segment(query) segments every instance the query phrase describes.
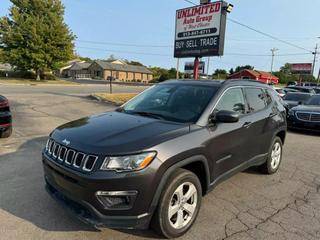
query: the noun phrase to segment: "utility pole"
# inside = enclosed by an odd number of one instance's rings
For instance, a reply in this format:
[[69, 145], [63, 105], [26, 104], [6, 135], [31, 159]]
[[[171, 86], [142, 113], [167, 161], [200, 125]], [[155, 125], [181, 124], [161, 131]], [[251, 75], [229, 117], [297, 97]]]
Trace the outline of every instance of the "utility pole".
[[200, 62], [199, 57], [196, 57], [194, 61], [194, 72], [193, 70], [194, 79], [197, 80], [199, 79], [199, 66]]
[[312, 54], [314, 55], [313, 65], [312, 72], [312, 76], [314, 76], [315, 69], [316, 59], [317, 56], [318, 44], [316, 44], [315, 50]]
[[319, 88], [320, 80], [320, 68], [319, 71], [317, 79], [317, 84]]
[[176, 79], [179, 79], [179, 64], [180, 60], [181, 59], [177, 58], [177, 62], [176, 71]]
[[274, 62], [275, 52], [279, 50], [280, 49], [274, 48], [271, 49], [272, 54], [271, 69], [271, 75], [273, 72], [273, 68]]
[[210, 61], [210, 57], [208, 57], [207, 62], [207, 79], [209, 75], [209, 69]]

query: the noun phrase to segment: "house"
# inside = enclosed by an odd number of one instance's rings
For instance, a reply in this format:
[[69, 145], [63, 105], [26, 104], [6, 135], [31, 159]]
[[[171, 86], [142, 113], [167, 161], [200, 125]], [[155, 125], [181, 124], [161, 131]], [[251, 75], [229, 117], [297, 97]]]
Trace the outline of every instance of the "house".
[[55, 71], [54, 72], [55, 75], [59, 77], [66, 78], [70, 77], [69, 72], [70, 68], [74, 65], [73, 64], [81, 62], [85, 62], [79, 59], [74, 59], [69, 61], [64, 65], [64, 66], [59, 69]]
[[147, 83], [153, 79], [153, 74], [147, 67], [143, 66], [130, 65], [125, 62], [120, 60], [110, 61], [103, 61], [99, 60], [94, 62], [89, 66], [88, 70], [91, 74], [91, 78], [95, 78], [107, 80], [111, 77], [120, 81], [128, 82], [132, 81], [136, 81], [140, 82]]
[[68, 77], [76, 78], [78, 79], [91, 78], [91, 75], [89, 71], [89, 66], [90, 68], [91, 63], [87, 62], [75, 62], [68, 70]]
[[0, 71], [3, 72], [9, 72], [13, 71], [13, 68], [10, 64], [6, 63], [0, 63]]
[[243, 70], [235, 73], [228, 76], [228, 79], [251, 79], [259, 81], [264, 83], [271, 84], [278, 84], [279, 82], [279, 78], [268, 72], [257, 70], [253, 70], [245, 69]]

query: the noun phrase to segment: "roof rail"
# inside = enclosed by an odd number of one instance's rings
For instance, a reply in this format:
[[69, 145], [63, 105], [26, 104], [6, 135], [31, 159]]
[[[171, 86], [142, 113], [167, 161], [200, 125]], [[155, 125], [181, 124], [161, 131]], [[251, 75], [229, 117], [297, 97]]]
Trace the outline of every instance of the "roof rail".
[[262, 84], [264, 85], [267, 84], [256, 80], [250, 79], [228, 79], [226, 80], [225, 80], [223, 84], [226, 84], [232, 82], [248, 82]]

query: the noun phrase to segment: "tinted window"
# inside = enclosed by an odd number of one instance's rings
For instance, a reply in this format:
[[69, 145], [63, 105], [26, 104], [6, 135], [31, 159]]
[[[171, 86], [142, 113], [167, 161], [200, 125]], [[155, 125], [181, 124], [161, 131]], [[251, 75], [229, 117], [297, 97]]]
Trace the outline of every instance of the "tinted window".
[[236, 89], [231, 89], [226, 91], [218, 103], [215, 109], [215, 111], [218, 111], [225, 110], [239, 112], [237, 113], [244, 114], [245, 112], [245, 102], [242, 90], [240, 89], [242, 88], [234, 88]]
[[176, 84], [160, 84], [149, 89], [124, 105], [123, 111], [130, 114], [140, 114], [146, 116], [152, 117], [152, 113], [156, 117], [162, 118], [166, 120], [185, 123], [196, 122], [216, 92], [218, 88], [213, 86], [188, 85]]
[[305, 104], [308, 105], [316, 105], [320, 106], [320, 95], [318, 96], [314, 96], [310, 98], [310, 100]]
[[249, 107], [250, 112], [255, 112], [264, 109], [266, 106], [265, 98], [265, 94], [263, 90], [262, 92], [262, 89], [256, 88], [245, 88], [245, 91]]
[[272, 98], [268, 91], [265, 89], [264, 92], [264, 97], [265, 101], [268, 106], [273, 102]]
[[291, 101], [295, 101], [299, 102], [300, 101], [304, 102], [310, 99], [311, 96], [309, 94], [297, 93], [289, 93], [285, 96], [284, 100]]

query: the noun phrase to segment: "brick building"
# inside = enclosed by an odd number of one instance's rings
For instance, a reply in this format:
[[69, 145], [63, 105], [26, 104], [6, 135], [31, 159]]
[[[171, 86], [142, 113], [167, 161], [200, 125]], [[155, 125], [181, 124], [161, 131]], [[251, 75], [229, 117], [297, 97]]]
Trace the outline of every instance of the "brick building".
[[130, 65], [120, 60], [117, 60], [112, 62], [108, 61], [96, 61], [91, 64], [88, 68], [88, 72], [91, 76], [91, 78], [102, 79], [107, 80], [109, 76], [121, 81], [131, 82], [129, 81], [136, 81], [140, 82], [147, 83], [153, 79], [153, 74], [148, 68], [144, 66], [140, 66]]

